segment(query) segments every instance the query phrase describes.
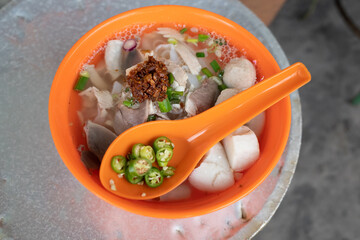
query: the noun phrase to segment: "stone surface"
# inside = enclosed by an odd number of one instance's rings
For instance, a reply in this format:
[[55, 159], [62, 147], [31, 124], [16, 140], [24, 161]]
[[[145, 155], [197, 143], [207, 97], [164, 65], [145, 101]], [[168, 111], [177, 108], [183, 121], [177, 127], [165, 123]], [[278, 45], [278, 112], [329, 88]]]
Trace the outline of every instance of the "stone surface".
[[[282, 46], [291, 63], [302, 61], [308, 66], [313, 78], [311, 83], [300, 90], [303, 114], [303, 141], [298, 166], [290, 188], [278, 210], [270, 222], [254, 239], [262, 240], [273, 239], [283, 240], [292, 239], [296, 240], [309, 239], [358, 239], [360, 234], [359, 222], [360, 214], [360, 163], [359, 159], [360, 149], [360, 106], [348, 105], [348, 100], [360, 91], [358, 68], [360, 61], [360, 42], [344, 23], [332, 1], [319, 1], [319, 6], [307, 20], [298, 19], [305, 11], [311, 0], [302, 1], [288, 0], [270, 28]], [[64, 196], [69, 202], [62, 202], [57, 199], [59, 184], [56, 179], [67, 179], [66, 184], [81, 188], [79, 183], [73, 179], [67, 169], [58, 161], [59, 172], [56, 178], [45, 172], [39, 175], [50, 180], [46, 190], [47, 192], [28, 182], [28, 190], [12, 200], [16, 204], [29, 211], [24, 212], [23, 220], [17, 223], [22, 230], [32, 232], [31, 228], [35, 223], [29, 224], [24, 217], [31, 219], [30, 212], [41, 211], [44, 220], [53, 223], [68, 231], [68, 238], [75, 237], [80, 230], [74, 226], [88, 224], [83, 228], [91, 232], [99, 223], [106, 225], [107, 223], [98, 222], [90, 223], [83, 219], [72, 219], [73, 224], [58, 221], [51, 213], [55, 210], [30, 200], [27, 196], [38, 195], [40, 199], [70, 206], [83, 201], [86, 206], [85, 211], [90, 211], [94, 208], [104, 204], [101, 200], [89, 198], [92, 194], [83, 189], [82, 195], [75, 194], [71, 188]], [[359, 26], [360, 1], [356, 0], [342, 0], [346, 7]], [[49, 225], [42, 227], [41, 231], [54, 239], [62, 234], [60, 229]], [[0, 239], [4, 236], [1, 227], [14, 223], [15, 219], [7, 219], [0, 213]], [[40, 132], [37, 146], [49, 144], [49, 133]], [[28, 118], [32, 118], [39, 114], [40, 107], [46, 107], [46, 103], [33, 98], [35, 104], [39, 105]], [[8, 143], [17, 144], [19, 140], [25, 143], [33, 140], [34, 136], [21, 140], [21, 136], [15, 135]], [[19, 121], [25, 132], [31, 131], [28, 121]], [[60, 207], [56, 213], [66, 219], [66, 210]], [[12, 88], [21, 88], [19, 92], [28, 90], [12, 82]], [[65, 53], [55, 47], [53, 51], [57, 56]], [[6, 208], [8, 202], [0, 202], [0, 209]], [[0, 189], [7, 182], [0, 177]], [[35, 69], [38, 73], [49, 78], [41, 69]], [[38, 129], [45, 128], [40, 123], [32, 126]], [[52, 156], [56, 155], [56, 149], [50, 146]], [[36, 154], [37, 149], [26, 149], [32, 154]], [[10, 1], [0, 0], [0, 7]], [[78, 216], [83, 213], [78, 209], [73, 209]], [[21, 167], [14, 161], [11, 168]], [[28, 75], [19, 69], [19, 74], [24, 76]], [[44, 83], [48, 89], [51, 81]], [[4, 144], [4, 151], [11, 146]], [[55, 71], [56, 67], [52, 65], [50, 71]], [[10, 114], [6, 121], [12, 121]], [[17, 101], [21, 111], [21, 101]], [[54, 160], [49, 157], [43, 161]], [[74, 42], [69, 42], [67, 46], [71, 46]], [[7, 234], [13, 235], [14, 231]], [[95, 236], [85, 235], [90, 238]], [[69, 31], [65, 25], [65, 31]], [[46, 90], [43, 94], [49, 94]], [[96, 215], [93, 220], [98, 219]]]
[[[173, 220], [152, 218], [136, 215], [110, 205], [93, 195], [78, 182], [64, 166], [54, 146], [49, 129], [47, 112], [49, 91], [53, 77], [63, 57], [71, 46], [87, 31], [100, 22], [123, 11], [143, 6], [169, 3], [163, 0], [152, 1], [140, 0], [129, 2], [125, 0], [119, 1], [67, 0], [29, 1], [13, 0], [1, 10], [0, 27], [1, 56], [0, 69], [2, 84], [0, 98], [0, 154], [0, 239], [49, 239], [90, 239], [150, 239], [160, 239], [166, 237], [170, 239], [213, 239], [228, 238], [235, 234], [234, 239], [248, 239], [267, 223], [281, 201], [294, 172], [298, 156], [301, 136], [301, 116], [298, 92], [291, 93], [292, 115], [291, 131], [286, 149], [277, 165], [268, 178], [251, 193], [240, 201], [216, 212], [197, 217]], [[242, 25], [263, 42], [278, 62], [281, 68], [288, 66], [288, 62], [282, 50], [266, 26], [237, 0], [218, 1], [206, 0], [199, 1], [179, 0], [171, 3], [199, 7], [224, 15]], [[139, 225], [144, 231], [137, 231]]]
[[[303, 115], [303, 139], [297, 169], [288, 192], [278, 210], [270, 222], [254, 239], [260, 240], [275, 239], [279, 240], [286, 239], [298, 240], [313, 239], [321, 240], [330, 239], [359, 239], [360, 233], [359, 222], [360, 214], [360, 106], [349, 105], [348, 100], [360, 92], [360, 78], [358, 73], [360, 65], [360, 41], [347, 27], [338, 12], [333, 1], [320, 1], [313, 14], [304, 20], [300, 19], [311, 1], [288, 0], [270, 27], [270, 29], [278, 40], [291, 63], [300, 61], [307, 65], [312, 75], [312, 82], [300, 90]], [[356, 0], [350, 1], [341, 1], [354, 19], [355, 22], [360, 23], [360, 2]]]

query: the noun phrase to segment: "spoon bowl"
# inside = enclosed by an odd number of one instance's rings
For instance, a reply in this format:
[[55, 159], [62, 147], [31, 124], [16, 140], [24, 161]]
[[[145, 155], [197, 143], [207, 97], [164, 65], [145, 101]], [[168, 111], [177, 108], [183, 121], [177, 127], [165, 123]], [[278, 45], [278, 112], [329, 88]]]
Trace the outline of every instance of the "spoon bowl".
[[[207, 151], [214, 145], [235, 130], [250, 120], [257, 115], [305, 84], [310, 81], [311, 77], [305, 66], [301, 63], [296, 63], [285, 69], [279, 73], [265, 80], [242, 92], [220, 104], [206, 111], [191, 118], [181, 120], [169, 121], [157, 121], [145, 123], [134, 127], [126, 131], [117, 137], [107, 150], [103, 158], [100, 169], [100, 181], [105, 188], [118, 196], [129, 199], [141, 200], [152, 199], [167, 193], [185, 181], [190, 174]], [[141, 143], [151, 145], [156, 138], [162, 136], [167, 136], [175, 145], [173, 156], [168, 165], [176, 168], [175, 173], [172, 177], [165, 179], [160, 187], [152, 188], [145, 185], [131, 184], [125, 178], [120, 175], [119, 176], [112, 170], [110, 162], [113, 155], [121, 155], [126, 156], [134, 144]], [[111, 180], [115, 182], [116, 190], [112, 190], [110, 182]]]

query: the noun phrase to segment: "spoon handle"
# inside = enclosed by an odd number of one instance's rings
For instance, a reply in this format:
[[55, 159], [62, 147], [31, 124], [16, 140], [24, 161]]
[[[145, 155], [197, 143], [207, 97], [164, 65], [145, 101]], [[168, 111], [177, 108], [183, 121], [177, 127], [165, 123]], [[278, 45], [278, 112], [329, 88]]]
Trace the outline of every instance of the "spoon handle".
[[188, 141], [196, 144], [200, 148], [207, 149], [209, 145], [213, 145], [247, 122], [297, 89], [309, 82], [312, 77], [306, 67], [301, 63], [295, 63], [277, 74], [258, 83], [246, 90], [200, 114], [188, 119], [190, 123], [187, 131], [189, 136]]

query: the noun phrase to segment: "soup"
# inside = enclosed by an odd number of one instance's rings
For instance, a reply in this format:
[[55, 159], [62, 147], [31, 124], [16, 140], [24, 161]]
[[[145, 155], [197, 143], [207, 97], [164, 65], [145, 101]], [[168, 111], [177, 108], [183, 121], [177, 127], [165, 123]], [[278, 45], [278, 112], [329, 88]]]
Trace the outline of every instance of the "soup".
[[[257, 75], [255, 63], [246, 58], [245, 53], [235, 48], [224, 38], [206, 30], [188, 26], [156, 27], [152, 26], [141, 30], [119, 33], [117, 39], [109, 40], [103, 50], [97, 54], [95, 64], [85, 64], [82, 68], [79, 79], [75, 86], [82, 100], [82, 107], [78, 112], [78, 116], [84, 127], [87, 145], [83, 148], [79, 148], [82, 160], [90, 173], [95, 174], [100, 165], [101, 160], [107, 148], [116, 137], [124, 131], [134, 126], [148, 121], [175, 120], [191, 117], [204, 111], [222, 102], [255, 84], [262, 78]], [[212, 148], [204, 157], [202, 161], [189, 177], [187, 181], [171, 192], [160, 198], [165, 201], [177, 200], [225, 190], [241, 178], [243, 172], [253, 164], [259, 157], [259, 138], [265, 122], [263, 113], [245, 125], [241, 127]]]

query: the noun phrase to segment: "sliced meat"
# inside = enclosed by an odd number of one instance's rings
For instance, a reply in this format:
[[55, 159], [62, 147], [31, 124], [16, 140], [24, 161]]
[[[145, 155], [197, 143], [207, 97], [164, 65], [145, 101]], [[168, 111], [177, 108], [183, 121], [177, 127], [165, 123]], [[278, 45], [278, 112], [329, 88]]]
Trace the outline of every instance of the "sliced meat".
[[122, 70], [125, 69], [127, 69], [139, 63], [144, 61], [144, 57], [143, 56], [138, 49], [135, 49], [131, 51], [122, 51], [122, 65], [121, 65]]
[[200, 87], [193, 92], [189, 94], [188, 94], [185, 105], [185, 111], [191, 116], [193, 116], [202, 112], [208, 109], [213, 106], [219, 94], [218, 86], [217, 83], [210, 79], [205, 79], [202, 83]]
[[154, 56], [158, 59], [162, 59], [169, 60], [177, 64], [179, 64], [183, 62], [177, 53], [173, 44], [161, 44], [157, 46], [154, 51]]
[[97, 156], [97, 158], [101, 161], [106, 151], [111, 143], [115, 140], [116, 136], [113, 132], [106, 128], [98, 124], [91, 122], [93, 121], [88, 121], [84, 128], [86, 135], [87, 141], [87, 145], [90, 151]]
[[119, 105], [119, 111], [116, 112], [114, 120], [114, 127], [115, 133], [119, 135], [126, 130], [132, 127], [140, 124], [145, 122], [146, 121], [149, 114], [150, 105], [148, 99], [140, 104], [138, 108], [134, 109], [126, 107], [126, 106], [121, 103]]
[[98, 170], [100, 167], [100, 161], [95, 154], [94, 154], [90, 151], [86, 151], [86, 150], [81, 152], [81, 160], [87, 169], [90, 174], [92, 173], [92, 170]]

